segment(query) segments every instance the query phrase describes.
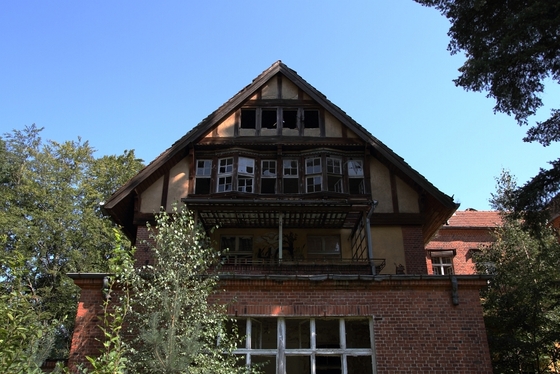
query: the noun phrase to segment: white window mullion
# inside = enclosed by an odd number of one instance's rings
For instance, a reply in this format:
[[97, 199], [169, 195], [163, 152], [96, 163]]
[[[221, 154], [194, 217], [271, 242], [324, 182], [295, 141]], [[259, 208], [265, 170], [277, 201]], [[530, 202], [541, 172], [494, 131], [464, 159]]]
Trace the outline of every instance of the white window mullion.
[[310, 344], [311, 350], [311, 373], [309, 374], [316, 374], [316, 330], [315, 319], [312, 318], [310, 321], [310, 334], [311, 340]]
[[[340, 320], [339, 318], [339, 327], [340, 343], [340, 347], [341, 349], [346, 350], [346, 339], [345, 324], [345, 320], [341, 318]], [[344, 353], [341, 358], [342, 372], [342, 374], [348, 374], [347, 365], [347, 355], [348, 354]]]
[[279, 317], [277, 321], [277, 346], [278, 352], [277, 350], [276, 365], [277, 369], [276, 374], [286, 374], [286, 368], [285, 347], [285, 343], [286, 339], [285, 336], [286, 332], [285, 323], [285, 318]]
[[377, 374], [376, 355], [375, 340], [374, 323], [375, 319], [373, 315], [369, 320], [370, 338], [371, 355], [372, 363], [372, 372], [373, 374]]

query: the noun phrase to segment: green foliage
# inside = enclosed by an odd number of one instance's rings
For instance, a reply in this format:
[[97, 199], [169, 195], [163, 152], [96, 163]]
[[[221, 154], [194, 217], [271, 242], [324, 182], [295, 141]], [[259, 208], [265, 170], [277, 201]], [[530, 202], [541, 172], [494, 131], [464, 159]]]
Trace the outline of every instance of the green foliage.
[[47, 357], [54, 342], [54, 326], [56, 322], [49, 324], [43, 321], [42, 313], [38, 307], [38, 299], [25, 284], [25, 259], [19, 254], [11, 254], [1, 253], [0, 258], [2, 270], [0, 277], [1, 288], [0, 292], [0, 372], [8, 374], [31, 373], [41, 373], [40, 366]]
[[[33, 125], [4, 135], [0, 143], [0, 235], [3, 253], [21, 256], [24, 260], [24, 270], [25, 283], [30, 293], [36, 296], [36, 309], [41, 311], [41, 318], [45, 321], [57, 320], [62, 321], [55, 329], [56, 343], [50, 358], [64, 358], [68, 352], [68, 344], [72, 333], [79, 291], [65, 274], [69, 272], [107, 272], [113, 245], [113, 223], [102, 214], [100, 203], [106, 200], [114, 190], [124, 183], [141, 168], [142, 164], [130, 150], [119, 156], [93, 157], [94, 150], [88, 143], [80, 140], [61, 143], [51, 141], [43, 141], [40, 136], [42, 130]], [[9, 267], [6, 271], [7, 280], [13, 279]]]
[[133, 276], [134, 270], [134, 259], [133, 252], [126, 249], [122, 244], [122, 239], [119, 231], [115, 229], [115, 246], [113, 255], [109, 262], [109, 271], [114, 275], [110, 280], [107, 291], [109, 296], [104, 303], [102, 324], [99, 326], [103, 332], [103, 347], [98, 357], [86, 357], [93, 370], [81, 369], [81, 373], [98, 374], [123, 374], [127, 372], [127, 364], [128, 360], [126, 356], [129, 348], [124, 338], [123, 331], [123, 327], [125, 319], [130, 309], [130, 294], [128, 285]]
[[554, 229], [546, 225], [533, 225], [529, 230], [524, 222], [507, 212], [509, 192], [516, 189], [515, 180], [506, 172], [499, 181], [498, 194], [493, 197], [495, 207], [502, 208], [503, 226], [496, 230], [495, 237], [496, 241], [478, 255], [476, 260], [479, 273], [488, 273], [494, 275], [488, 288], [481, 293], [492, 358], [495, 373], [558, 373], [560, 361], [560, 287], [560, 246], [557, 233]]
[[155, 228], [149, 227], [150, 239], [147, 243], [155, 258], [154, 265], [145, 265], [133, 282], [131, 326], [135, 328], [132, 333], [137, 336], [130, 359], [135, 371], [151, 373], [201, 373], [216, 374], [245, 373], [247, 369], [236, 366], [237, 358], [230, 353], [235, 347], [235, 336], [227, 333], [225, 327], [229, 320], [225, 313], [225, 306], [217, 304], [210, 304], [206, 301], [215, 292], [218, 280], [211, 268], [220, 262], [220, 253], [214, 249], [204, 231], [196, 225], [190, 212], [178, 209], [175, 205], [172, 215], [162, 212], [157, 215]]
[[[454, 83], [468, 90], [488, 92], [488, 96], [496, 100], [495, 111], [513, 115], [520, 125], [528, 125], [528, 120], [544, 104], [540, 98], [545, 86], [545, 80], [549, 79], [560, 84], [560, 2], [548, 0], [518, 0], [498, 1], [476, 0], [414, 0], [424, 5], [434, 7], [450, 20], [451, 26], [448, 34], [451, 38], [449, 49], [452, 54], [464, 52], [467, 60], [459, 70], [461, 74]], [[538, 175], [517, 191], [518, 197], [515, 206], [515, 211], [533, 221], [538, 220], [542, 222], [546, 217], [537, 213], [543, 211], [560, 190], [560, 159], [550, 163], [552, 167], [541, 169]], [[553, 109], [549, 118], [530, 128], [524, 141], [531, 142], [540, 142], [544, 147], [560, 140], [560, 110]]]

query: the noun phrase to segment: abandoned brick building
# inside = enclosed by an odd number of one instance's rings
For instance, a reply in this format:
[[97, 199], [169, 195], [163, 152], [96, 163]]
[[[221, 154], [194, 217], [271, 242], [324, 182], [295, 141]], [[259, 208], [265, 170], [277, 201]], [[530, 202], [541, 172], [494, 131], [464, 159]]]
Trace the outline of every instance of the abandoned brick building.
[[[247, 337], [236, 351], [249, 364], [266, 362], [266, 374], [395, 373], [439, 372], [470, 373], [492, 373], [478, 290], [487, 284], [485, 278], [474, 275], [432, 275], [433, 252], [450, 250], [447, 246], [428, 252], [426, 246], [430, 239], [452, 216], [458, 207], [450, 197], [437, 189], [407, 163], [279, 60], [165, 151], [116, 192], [105, 204], [105, 209], [137, 247], [137, 263], [150, 261], [149, 253], [141, 249], [147, 236], [146, 224], [162, 206], [169, 209], [175, 201], [186, 204], [205, 228], [220, 227], [210, 234], [216, 246], [231, 249], [221, 270], [221, 298], [236, 301], [227, 308]], [[99, 347], [97, 319], [101, 310], [103, 274], [73, 274], [74, 281], [82, 288], [70, 358], [70, 367], [84, 361], [84, 355], [95, 355]]]

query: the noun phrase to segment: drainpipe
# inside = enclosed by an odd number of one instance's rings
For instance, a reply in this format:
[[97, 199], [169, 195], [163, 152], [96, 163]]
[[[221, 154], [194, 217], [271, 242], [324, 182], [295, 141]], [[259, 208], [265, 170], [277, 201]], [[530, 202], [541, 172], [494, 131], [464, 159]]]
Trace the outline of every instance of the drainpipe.
[[378, 203], [378, 201], [377, 200], [373, 200], [371, 207], [366, 217], [366, 225], [365, 229], [366, 229], [367, 240], [368, 250], [368, 254], [370, 261], [372, 275], [376, 276], [375, 262], [374, 264], [373, 255], [373, 249], [371, 233], [370, 219]]
[[278, 246], [279, 244], [278, 253], [279, 263], [283, 262], [282, 261], [283, 255], [282, 251], [283, 245], [283, 213], [279, 213], [279, 231]]

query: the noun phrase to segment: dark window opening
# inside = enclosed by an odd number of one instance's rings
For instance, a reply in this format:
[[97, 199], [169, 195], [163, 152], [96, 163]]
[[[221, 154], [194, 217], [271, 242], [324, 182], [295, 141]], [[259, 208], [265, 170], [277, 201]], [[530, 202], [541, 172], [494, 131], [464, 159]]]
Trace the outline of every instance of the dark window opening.
[[343, 180], [341, 176], [333, 176], [329, 175], [327, 178], [328, 187], [328, 191], [342, 193], [343, 191]]
[[299, 192], [298, 183], [299, 182], [297, 178], [284, 178], [283, 181], [283, 192], [286, 193], [297, 193]]
[[270, 178], [262, 178], [261, 181], [261, 193], [264, 194], [275, 194], [276, 192], [276, 179]]
[[241, 112], [241, 128], [248, 129], [255, 129], [256, 127], [256, 110], [254, 109], [242, 109]]
[[276, 109], [262, 109], [261, 128], [266, 129], [276, 129], [277, 127], [277, 113]]
[[350, 178], [349, 181], [349, 190], [350, 194], [365, 194], [364, 180], [360, 178]]
[[319, 111], [317, 110], [305, 110], [304, 113], [304, 128], [319, 128]]
[[292, 129], [297, 129], [297, 110], [295, 109], [284, 109], [283, 112], [283, 128]]
[[211, 179], [209, 178], [196, 178], [195, 193], [196, 194], [209, 194], [211, 189]]

